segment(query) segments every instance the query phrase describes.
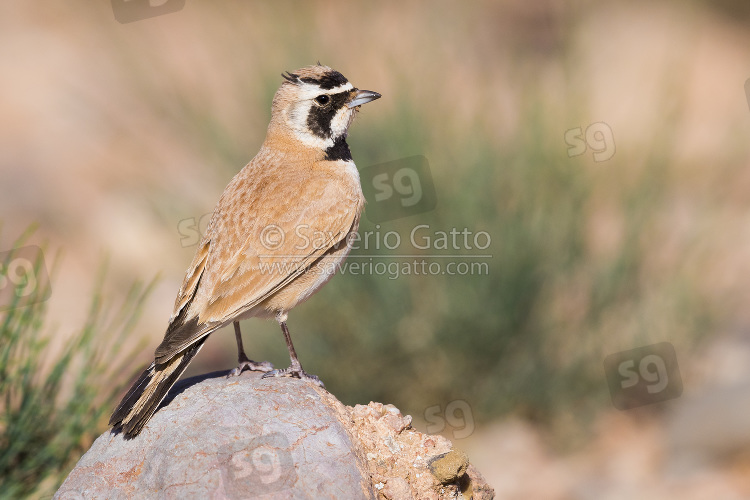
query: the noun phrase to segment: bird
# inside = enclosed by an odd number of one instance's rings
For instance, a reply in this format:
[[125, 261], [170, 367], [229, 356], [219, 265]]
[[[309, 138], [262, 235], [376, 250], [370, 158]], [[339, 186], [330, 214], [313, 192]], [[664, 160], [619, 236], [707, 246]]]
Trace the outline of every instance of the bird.
[[[133, 384], [111, 415], [109, 424], [130, 440], [140, 433], [211, 333], [232, 323], [234, 327], [239, 365], [227, 376], [239, 376], [245, 369], [263, 372], [263, 377], [295, 377], [323, 387], [319, 378], [304, 371], [296, 354], [287, 325], [288, 312], [312, 295], [336, 273], [351, 249], [365, 202], [357, 169], [346, 141], [349, 129], [361, 106], [382, 97], [379, 93], [354, 87], [341, 73], [319, 63], [282, 74], [283, 80], [272, 101], [271, 118], [264, 141], [255, 157], [234, 176], [221, 195], [179, 289], [163, 340], [156, 349], [153, 361]], [[270, 363], [252, 361], [245, 355], [239, 321], [252, 317], [274, 319], [279, 323], [292, 362], [287, 369], [274, 369]]]

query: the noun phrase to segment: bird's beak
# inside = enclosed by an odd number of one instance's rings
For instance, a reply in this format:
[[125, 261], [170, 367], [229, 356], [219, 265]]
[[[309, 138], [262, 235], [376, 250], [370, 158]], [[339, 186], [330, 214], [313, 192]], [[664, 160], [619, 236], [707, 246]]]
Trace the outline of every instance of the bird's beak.
[[358, 90], [353, 99], [346, 105], [350, 108], [354, 108], [380, 98], [381, 94], [373, 91], [365, 90]]

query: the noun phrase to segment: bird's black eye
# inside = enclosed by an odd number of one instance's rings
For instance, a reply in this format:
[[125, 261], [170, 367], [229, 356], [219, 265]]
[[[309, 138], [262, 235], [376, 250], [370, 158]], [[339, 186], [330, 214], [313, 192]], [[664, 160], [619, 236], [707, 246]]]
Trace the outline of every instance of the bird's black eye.
[[330, 99], [329, 95], [323, 94], [316, 97], [315, 100], [318, 104], [323, 105], [327, 104], [330, 100]]

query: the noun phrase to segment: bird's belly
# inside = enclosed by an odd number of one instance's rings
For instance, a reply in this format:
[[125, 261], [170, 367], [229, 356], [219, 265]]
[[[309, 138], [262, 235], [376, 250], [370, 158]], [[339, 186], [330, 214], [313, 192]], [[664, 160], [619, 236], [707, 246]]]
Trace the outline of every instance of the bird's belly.
[[345, 259], [351, 249], [350, 245], [343, 244], [338, 248], [329, 250], [326, 254], [303, 273], [286, 286], [254, 308], [249, 316], [264, 317], [274, 316], [280, 312], [287, 312], [300, 303], [305, 301], [331, 279]]

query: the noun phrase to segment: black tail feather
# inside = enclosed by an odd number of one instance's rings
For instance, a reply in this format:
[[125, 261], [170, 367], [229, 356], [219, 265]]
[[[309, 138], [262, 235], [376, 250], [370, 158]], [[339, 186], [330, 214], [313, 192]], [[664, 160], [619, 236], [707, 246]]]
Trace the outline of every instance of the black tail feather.
[[110, 418], [109, 425], [118, 426], [127, 416], [130, 411], [143, 393], [146, 386], [153, 376], [155, 369], [155, 364], [153, 361], [150, 366], [146, 368], [137, 380], [133, 384], [116, 408]]
[[[189, 347], [184, 352], [165, 363], [161, 364], [152, 363], [141, 375], [128, 392], [114, 411], [110, 419], [109, 424], [123, 431], [126, 439], [132, 438], [138, 435], [157, 409], [172, 387], [183, 373], [192, 359], [198, 352], [205, 341], [205, 337]], [[149, 387], [150, 383], [156, 384], [153, 388]], [[132, 414], [137, 407], [137, 412]]]

